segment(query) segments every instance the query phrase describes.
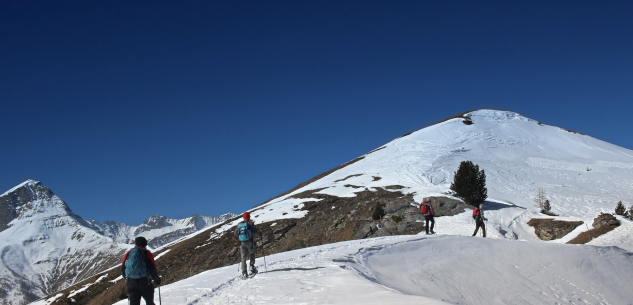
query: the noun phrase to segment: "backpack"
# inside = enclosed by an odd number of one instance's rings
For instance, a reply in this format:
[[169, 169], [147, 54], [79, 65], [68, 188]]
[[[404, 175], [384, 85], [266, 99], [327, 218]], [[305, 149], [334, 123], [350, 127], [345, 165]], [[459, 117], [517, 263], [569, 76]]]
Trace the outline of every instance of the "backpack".
[[422, 213], [422, 214], [427, 215], [430, 213], [429, 206], [427, 205], [429, 204], [423, 203], [420, 208]]
[[146, 262], [147, 254], [146, 250], [142, 248], [134, 247], [128, 254], [125, 263], [125, 273], [127, 278], [138, 279], [148, 277]]
[[246, 241], [250, 240], [252, 236], [251, 231], [248, 227], [248, 223], [247, 222], [243, 222], [239, 224], [238, 224], [237, 228], [238, 232], [238, 237], [240, 241]]
[[478, 207], [477, 209], [476, 207], [473, 211], [473, 219], [475, 219], [475, 221], [480, 214]]

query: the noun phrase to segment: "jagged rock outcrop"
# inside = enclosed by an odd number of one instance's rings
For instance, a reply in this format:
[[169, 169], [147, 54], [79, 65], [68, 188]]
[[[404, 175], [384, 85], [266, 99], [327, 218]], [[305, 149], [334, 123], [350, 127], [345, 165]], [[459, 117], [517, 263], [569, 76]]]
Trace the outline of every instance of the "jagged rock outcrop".
[[548, 241], [558, 239], [563, 237], [575, 229], [583, 223], [582, 221], [573, 222], [556, 220], [550, 219], [537, 219], [535, 218], [530, 220], [527, 224], [535, 228], [535, 232], [538, 237], [542, 240]]
[[619, 220], [614, 216], [611, 214], [602, 213], [596, 218], [594, 220], [592, 227], [596, 228], [596, 229], [604, 227], [616, 227], [620, 225], [621, 224]]

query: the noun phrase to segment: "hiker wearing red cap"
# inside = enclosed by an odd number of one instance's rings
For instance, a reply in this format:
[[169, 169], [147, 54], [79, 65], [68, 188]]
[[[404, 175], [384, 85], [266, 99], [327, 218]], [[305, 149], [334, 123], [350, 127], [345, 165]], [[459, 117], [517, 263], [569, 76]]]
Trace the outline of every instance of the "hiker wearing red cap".
[[243, 212], [243, 221], [238, 224], [234, 233], [234, 235], [241, 241], [240, 247], [241, 259], [242, 277], [246, 278], [248, 274], [246, 266], [246, 261], [249, 254], [250, 254], [250, 266], [251, 274], [255, 274], [258, 272], [255, 266], [255, 243], [253, 237], [254, 236], [262, 237], [262, 234], [258, 231], [254, 225], [254, 222], [250, 218], [250, 214], [247, 212]]

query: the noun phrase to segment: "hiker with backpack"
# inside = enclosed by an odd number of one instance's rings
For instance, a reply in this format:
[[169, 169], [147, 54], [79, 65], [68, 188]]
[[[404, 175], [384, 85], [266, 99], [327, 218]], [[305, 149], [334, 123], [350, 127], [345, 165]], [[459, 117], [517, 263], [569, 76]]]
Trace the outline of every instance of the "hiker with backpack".
[[[426, 228], [426, 233], [427, 235], [431, 234], [435, 234], [434, 230], [434, 211], [431, 204], [427, 201], [423, 201], [420, 206], [420, 209], [425, 218]], [[431, 223], [430, 230], [430, 234], [429, 231], [429, 222]]]
[[135, 240], [135, 247], [126, 253], [123, 259], [121, 270], [122, 276], [126, 280], [128, 297], [130, 305], [140, 305], [141, 296], [147, 305], [156, 305], [153, 301], [154, 295], [154, 287], [150, 281], [150, 275], [156, 285], [160, 287], [161, 280], [158, 274], [153, 254], [146, 248], [147, 244], [147, 240], [143, 237], [137, 237]]
[[474, 209], [473, 212], [473, 219], [475, 220], [476, 224], [476, 228], [472, 236], [476, 236], [477, 233], [480, 227], [481, 227], [483, 235], [483, 237], [486, 237], [486, 230], [484, 221], [487, 221], [487, 218], [484, 217], [484, 205], [480, 203], [479, 207]]
[[247, 257], [250, 253], [250, 266], [251, 274], [257, 274], [258, 271], [255, 267], [255, 242], [252, 236], [257, 236], [261, 238], [262, 234], [258, 231], [253, 222], [250, 218], [250, 214], [247, 212], [243, 212], [243, 221], [238, 224], [234, 233], [235, 237], [239, 238], [240, 244], [241, 263], [242, 275], [243, 279], [249, 276], [248, 275], [246, 264]]

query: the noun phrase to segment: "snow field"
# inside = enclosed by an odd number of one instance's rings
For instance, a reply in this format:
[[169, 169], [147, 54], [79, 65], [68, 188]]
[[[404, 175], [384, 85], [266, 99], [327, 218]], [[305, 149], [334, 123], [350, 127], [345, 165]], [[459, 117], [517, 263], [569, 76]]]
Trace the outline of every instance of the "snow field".
[[[252, 279], [240, 280], [237, 264], [208, 271], [161, 288], [162, 300], [165, 304], [631, 304], [633, 297], [629, 284], [633, 278], [633, 258], [630, 253], [614, 247], [598, 247], [582, 245], [564, 245], [542, 242], [515, 241], [455, 236], [424, 236], [419, 235], [376, 238], [336, 243], [282, 253], [266, 257], [268, 274], [262, 258], [258, 258], [257, 266], [261, 273]], [[115, 305], [126, 305], [128, 300], [122, 300]], [[154, 295], [158, 300], [158, 290]]]

